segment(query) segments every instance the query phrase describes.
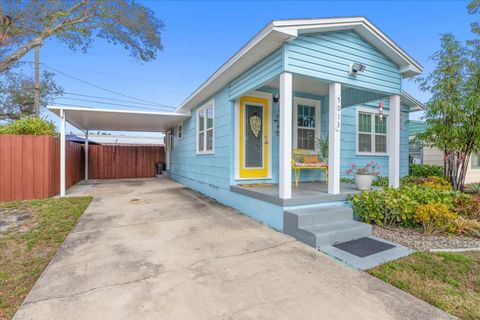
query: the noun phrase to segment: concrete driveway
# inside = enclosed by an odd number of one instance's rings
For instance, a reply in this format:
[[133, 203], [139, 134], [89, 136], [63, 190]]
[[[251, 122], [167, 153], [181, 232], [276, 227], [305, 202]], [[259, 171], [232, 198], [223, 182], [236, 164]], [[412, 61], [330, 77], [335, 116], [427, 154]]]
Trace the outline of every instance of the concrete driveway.
[[275, 231], [170, 180], [143, 179], [107, 181], [91, 185], [78, 185], [70, 189], [70, 195], [91, 194], [95, 198], [55, 257], [39, 279], [16, 315], [15, 319], [248, 319], [449, 319], [449, 315], [364, 273], [348, 268], [317, 251], [279, 232]]

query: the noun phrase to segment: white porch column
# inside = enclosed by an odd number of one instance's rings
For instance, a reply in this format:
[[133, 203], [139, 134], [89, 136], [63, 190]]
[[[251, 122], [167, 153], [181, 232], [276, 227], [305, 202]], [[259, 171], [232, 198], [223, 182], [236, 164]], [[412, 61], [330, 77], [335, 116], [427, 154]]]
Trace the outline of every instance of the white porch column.
[[280, 107], [279, 142], [279, 197], [282, 199], [291, 199], [292, 177], [291, 161], [292, 157], [292, 74], [285, 72], [280, 75], [279, 95], [280, 101], [279, 109]]
[[85, 180], [88, 180], [89, 160], [89, 142], [88, 140], [89, 130], [86, 130], [85, 137], [85, 162], [84, 160], [85, 168]]
[[60, 125], [60, 196], [64, 198], [66, 191], [66, 157], [65, 134], [65, 124], [66, 126], [65, 112], [62, 108], [60, 111], [61, 124]]
[[329, 145], [328, 168], [328, 193], [333, 194], [340, 194], [340, 140], [341, 120], [341, 83], [333, 83], [329, 85]]
[[400, 95], [391, 95], [389, 101], [389, 118], [387, 132], [388, 132], [389, 166], [389, 185], [394, 188], [398, 188], [400, 184], [400, 124], [401, 120], [400, 117]]
[[166, 168], [165, 168], [167, 171], [170, 170], [170, 151], [171, 145], [170, 147], [171, 139], [171, 131], [169, 130], [170, 131], [166, 131], [165, 138], [165, 155], [166, 157], [165, 162]]

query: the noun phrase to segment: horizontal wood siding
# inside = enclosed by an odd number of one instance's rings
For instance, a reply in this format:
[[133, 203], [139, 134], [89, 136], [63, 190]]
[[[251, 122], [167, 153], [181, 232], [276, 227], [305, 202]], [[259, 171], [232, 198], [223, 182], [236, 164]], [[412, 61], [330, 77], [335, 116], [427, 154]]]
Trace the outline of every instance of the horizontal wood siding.
[[89, 178], [94, 179], [110, 179], [133, 178], [156, 177], [156, 162], [165, 162], [164, 146], [118, 146], [96, 145], [89, 145]]
[[179, 141], [178, 136], [177, 128], [173, 129], [174, 138], [171, 168], [171, 176], [175, 179], [187, 179], [193, 182], [202, 184], [209, 185], [213, 188], [219, 188], [229, 189], [230, 183], [230, 169], [233, 147], [234, 136], [233, 105], [229, 98], [229, 89], [225, 87], [213, 97], [214, 101], [214, 140], [215, 147], [214, 154], [196, 154], [196, 113], [199, 107], [203, 105], [198, 106], [192, 110], [192, 116], [183, 122], [184, 137]]
[[[60, 142], [58, 138], [47, 136], [13, 135], [0, 135], [0, 201], [10, 201], [17, 200], [36, 199], [54, 196], [59, 193], [60, 187], [59, 178], [60, 180]], [[66, 144], [66, 158], [67, 162], [66, 171], [66, 186], [69, 187], [83, 179], [84, 175], [84, 159], [82, 145], [67, 141]]]
[[[363, 165], [372, 161], [379, 163], [382, 166], [381, 171], [381, 176], [388, 176], [389, 158], [388, 156], [381, 156], [371, 155], [365, 156], [356, 154], [357, 134], [356, 130], [357, 112], [357, 106], [345, 108], [342, 109], [341, 143], [341, 176], [348, 177], [345, 172], [352, 164], [359, 165]], [[408, 111], [402, 107], [401, 116], [400, 152], [400, 175], [404, 176], [408, 174]], [[378, 111], [378, 107], [379, 101], [362, 104], [361, 107], [366, 108], [370, 108]], [[389, 99], [383, 99], [384, 110], [388, 111]]]
[[[359, 35], [351, 30], [343, 32], [321, 33], [300, 36], [286, 46], [285, 59], [285, 69], [292, 72], [327, 80], [376, 91], [399, 94], [401, 90], [401, 76], [398, 67], [377, 50]], [[355, 76], [349, 75], [349, 65], [356, 62], [366, 65], [366, 71]]]
[[229, 84], [229, 99], [236, 98], [249, 91], [256, 89], [280, 74], [283, 70], [283, 59], [282, 50], [278, 50], [254, 66]]

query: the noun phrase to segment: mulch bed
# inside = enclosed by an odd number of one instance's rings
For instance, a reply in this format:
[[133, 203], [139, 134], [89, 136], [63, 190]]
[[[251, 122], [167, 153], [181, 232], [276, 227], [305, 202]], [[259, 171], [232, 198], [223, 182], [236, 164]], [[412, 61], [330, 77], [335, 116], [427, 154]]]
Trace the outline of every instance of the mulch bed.
[[423, 234], [416, 230], [399, 227], [384, 227], [373, 225], [373, 235], [380, 238], [401, 244], [410, 248], [421, 251], [428, 251], [432, 249], [475, 249], [480, 248], [480, 239], [476, 238], [462, 236], [446, 235], [442, 234], [432, 235]]

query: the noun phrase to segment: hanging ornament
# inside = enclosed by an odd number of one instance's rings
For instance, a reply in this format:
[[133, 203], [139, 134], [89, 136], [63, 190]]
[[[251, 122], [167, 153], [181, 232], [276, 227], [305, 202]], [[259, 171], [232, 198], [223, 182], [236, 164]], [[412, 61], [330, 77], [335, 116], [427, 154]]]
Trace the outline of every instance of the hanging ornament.
[[382, 100], [380, 100], [379, 105], [379, 120], [382, 121], [383, 121], [383, 104]]
[[258, 138], [261, 128], [261, 118], [257, 115], [255, 114], [249, 118], [249, 122], [251, 130], [255, 137]]

